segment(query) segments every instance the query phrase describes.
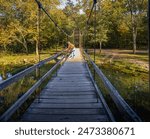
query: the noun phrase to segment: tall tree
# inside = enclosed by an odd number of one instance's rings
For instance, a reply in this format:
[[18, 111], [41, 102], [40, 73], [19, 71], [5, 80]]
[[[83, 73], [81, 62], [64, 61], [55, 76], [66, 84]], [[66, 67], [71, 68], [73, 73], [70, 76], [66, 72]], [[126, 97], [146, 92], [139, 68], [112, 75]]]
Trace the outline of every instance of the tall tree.
[[130, 12], [131, 22], [132, 33], [133, 39], [133, 51], [134, 55], [136, 53], [137, 45], [137, 40], [138, 26], [140, 23], [144, 13], [145, 14], [146, 14], [146, 10], [147, 0], [126, 0], [125, 3], [125, 4], [127, 8], [127, 13], [128, 11]]

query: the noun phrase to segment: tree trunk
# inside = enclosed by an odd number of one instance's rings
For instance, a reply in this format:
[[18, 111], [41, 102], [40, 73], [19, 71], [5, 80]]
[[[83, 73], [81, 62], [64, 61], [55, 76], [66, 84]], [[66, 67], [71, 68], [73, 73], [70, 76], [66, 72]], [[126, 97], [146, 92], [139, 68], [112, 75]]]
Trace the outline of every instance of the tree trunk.
[[136, 20], [134, 16], [132, 11], [131, 10], [131, 15], [132, 29], [133, 43], [133, 54], [137, 53], [136, 52], [136, 50], [137, 44], [136, 46], [137, 36], [137, 32], [136, 21], [134, 20]]
[[25, 39], [23, 45], [25, 48], [26, 53], [28, 56], [29, 53], [26, 40]]
[[132, 31], [133, 35], [133, 54], [137, 54], [136, 53], [137, 44], [136, 46], [137, 39], [137, 31], [136, 27], [133, 26], [133, 33]]
[[38, 37], [37, 35], [36, 48], [36, 54], [38, 58], [39, 62], [40, 60], [40, 56], [39, 52], [40, 46], [40, 14], [41, 10], [39, 6], [38, 8], [37, 17], [37, 33]]
[[7, 47], [4, 43], [3, 48], [4, 46], [4, 51], [7, 52]]
[[100, 40], [99, 45], [99, 49], [100, 47], [99, 52], [101, 55], [102, 49], [102, 42]]
[[36, 55], [38, 58], [39, 54], [39, 43], [40, 42], [36, 41]]

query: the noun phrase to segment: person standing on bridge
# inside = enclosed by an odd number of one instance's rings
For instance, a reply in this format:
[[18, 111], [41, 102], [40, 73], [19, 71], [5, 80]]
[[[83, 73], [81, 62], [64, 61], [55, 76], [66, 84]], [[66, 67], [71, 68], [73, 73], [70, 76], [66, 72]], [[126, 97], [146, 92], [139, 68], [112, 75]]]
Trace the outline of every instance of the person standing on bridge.
[[[66, 51], [72, 54], [70, 56], [70, 57], [74, 57], [75, 55], [74, 56], [75, 47], [72, 43], [68, 42], [67, 43], [67, 50]], [[72, 52], [73, 53], [71, 53], [71, 52]]]

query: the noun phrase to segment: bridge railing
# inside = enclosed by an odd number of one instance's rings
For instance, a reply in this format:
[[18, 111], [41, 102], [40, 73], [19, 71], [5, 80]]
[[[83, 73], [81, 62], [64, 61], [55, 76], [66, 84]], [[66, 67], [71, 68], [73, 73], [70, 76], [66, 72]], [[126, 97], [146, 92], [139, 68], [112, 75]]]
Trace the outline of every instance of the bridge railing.
[[109, 91], [108, 91], [110, 95], [116, 106], [122, 115], [124, 119], [125, 120], [129, 121], [133, 121], [138, 122], [142, 120], [140, 118], [133, 110], [126, 102], [122, 97], [115, 87], [111, 84], [111, 83], [103, 73], [98, 67], [92, 60], [90, 56], [84, 51], [85, 56], [86, 58], [90, 63], [93, 67], [95, 71], [98, 75], [100, 79], [101, 79], [105, 86]]
[[[53, 73], [54, 69], [55, 71], [57, 67], [58, 67], [61, 62], [63, 62], [68, 55], [69, 54], [64, 54], [66, 55], [63, 55], [61, 59], [45, 74], [32, 86], [29, 90], [25, 93], [11, 106], [10, 107], [10, 108], [3, 113], [1, 117], [0, 115], [0, 121], [8, 121], [12, 116], [22, 105], [35, 91], [43, 82], [49, 75]], [[53, 56], [38, 63], [15, 75], [5, 81], [4, 81], [0, 84], [1, 88], [2, 89], [17, 81], [21, 78], [30, 73], [37, 68], [40, 67], [49, 61], [50, 61], [57, 58], [58, 57], [62, 54], [63, 54], [64, 51], [61, 52]]]
[[54, 59], [55, 59], [61, 55], [65, 50], [62, 51], [48, 58], [43, 60], [36, 64], [20, 72], [9, 78], [5, 80], [0, 83], [0, 91], [7, 87], [11, 84], [18, 81], [20, 79], [27, 75], [33, 71], [37, 68], [39, 68], [48, 62]]

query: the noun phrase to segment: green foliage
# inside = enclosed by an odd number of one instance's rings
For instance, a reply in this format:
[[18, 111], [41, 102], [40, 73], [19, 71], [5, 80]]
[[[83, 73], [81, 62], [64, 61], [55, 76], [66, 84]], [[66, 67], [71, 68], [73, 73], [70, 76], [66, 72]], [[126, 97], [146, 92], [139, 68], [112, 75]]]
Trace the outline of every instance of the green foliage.
[[[106, 47], [111, 48], [134, 49], [147, 49], [147, 0], [119, 0], [115, 1], [105, 0], [106, 1], [99, 0], [97, 4], [97, 8], [96, 12], [97, 16], [97, 21], [96, 25], [97, 31], [97, 37], [96, 41], [98, 42], [102, 42], [104, 43]], [[93, 35], [94, 29], [94, 11], [93, 11], [88, 28], [88, 35], [86, 38], [88, 41], [87, 46], [93, 46], [90, 44], [93, 44], [95, 39], [94, 38], [94, 33]], [[84, 11], [85, 12], [87, 17], [88, 17], [90, 12], [92, 0], [91, 0], [86, 3], [86, 0], [81, 0], [83, 1]]]
[[[40, 1], [45, 9], [58, 24], [61, 28], [65, 30], [68, 34], [72, 34], [74, 29], [78, 29], [84, 38], [86, 45], [90, 47], [94, 45], [99, 49], [99, 45], [111, 48], [122, 48], [129, 49], [134, 48], [143, 49], [147, 48], [147, 22], [147, 0], [119, 0], [115, 1], [107, 0], [99, 0], [96, 7], [96, 34], [97, 32], [96, 41], [95, 45], [94, 31], [94, 22], [95, 18], [94, 16], [95, 12], [93, 11], [87, 28], [86, 23], [92, 6], [93, 0], [77, 0], [76, 3], [70, 0], [66, 1], [66, 4], [63, 9], [59, 8], [62, 1], [58, 0], [40, 0]], [[0, 49], [2, 50], [15, 52], [25, 52], [27, 53], [35, 51], [35, 47], [38, 42], [37, 21], [37, 17], [38, 7], [35, 1], [27, 0], [14, 0], [8, 1], [4, 0], [0, 0]], [[59, 43], [60, 45], [64, 44], [67, 40], [66, 36], [58, 30], [45, 14], [41, 11], [40, 48], [45, 49], [53, 46]], [[69, 39], [73, 42], [73, 37]]]
[[[22, 0], [12, 0], [10, 1], [0, 0], [0, 48], [1, 50], [17, 52], [24, 52], [28, 53], [33, 51], [34, 50], [35, 52], [35, 47], [38, 40], [37, 25], [37, 17], [38, 7], [35, 1], [27, 0], [26, 1]], [[63, 41], [66, 36], [61, 32], [58, 32], [58, 30], [54, 25], [44, 13], [45, 12], [41, 11], [41, 19], [40, 24], [41, 28], [40, 31], [40, 48], [43, 49], [55, 46], [58, 42], [58, 37], [59, 39], [59, 43], [61, 44], [65, 43]], [[60, 4], [59, 0], [40, 0], [43, 6], [46, 10], [58, 24], [63, 29], [68, 31], [72, 30], [72, 22], [68, 22], [67, 17], [58, 6]]]

